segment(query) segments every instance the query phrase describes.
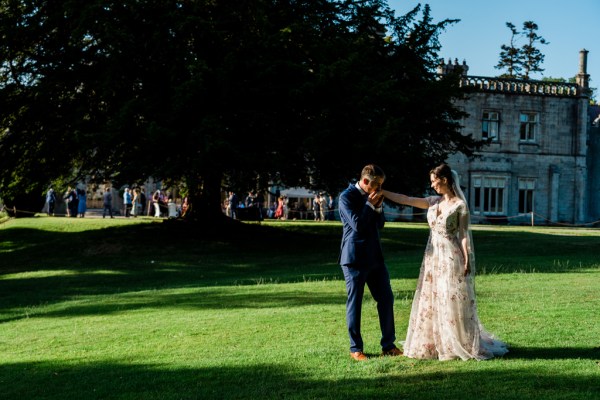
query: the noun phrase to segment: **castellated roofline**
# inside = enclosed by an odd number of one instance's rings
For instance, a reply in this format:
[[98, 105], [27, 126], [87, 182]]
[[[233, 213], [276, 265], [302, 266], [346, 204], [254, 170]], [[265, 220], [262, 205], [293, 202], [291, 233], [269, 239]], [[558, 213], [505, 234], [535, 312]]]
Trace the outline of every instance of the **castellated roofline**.
[[590, 97], [589, 82], [589, 74], [587, 74], [587, 56], [588, 52], [585, 48], [579, 51], [579, 72], [576, 77], [577, 83], [552, 82], [526, 79], [474, 76], [468, 76], [469, 67], [464, 59], [461, 65], [455, 57], [454, 62], [449, 58], [447, 64], [442, 58], [437, 67], [437, 73], [441, 76], [451, 73], [460, 73], [460, 86], [473, 88], [477, 90], [487, 92], [520, 94], [542, 96], [569, 97]]
[[587, 96], [585, 89], [574, 83], [550, 82], [544, 81], [515, 79], [509, 78], [470, 76], [462, 76], [460, 79], [460, 86], [474, 88], [480, 91], [488, 92], [507, 93], [544, 96], [567, 97]]

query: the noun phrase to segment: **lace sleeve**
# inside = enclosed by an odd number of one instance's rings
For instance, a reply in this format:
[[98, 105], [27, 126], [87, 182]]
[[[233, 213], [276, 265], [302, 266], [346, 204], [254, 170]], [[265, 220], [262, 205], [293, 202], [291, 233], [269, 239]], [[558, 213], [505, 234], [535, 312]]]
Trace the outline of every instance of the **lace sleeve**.
[[458, 206], [457, 210], [459, 218], [458, 231], [458, 236], [459, 240], [464, 246], [467, 253], [468, 258], [471, 271], [471, 275], [475, 273], [475, 258], [473, 242], [470, 226], [470, 217], [468, 208], [464, 202]]
[[461, 217], [465, 216], [469, 217], [469, 211], [467, 206], [463, 203], [458, 206], [458, 210], [459, 214]]
[[468, 236], [469, 230], [469, 212], [467, 208], [463, 202], [457, 208], [459, 218], [458, 231], [459, 239], [462, 239]]
[[440, 196], [428, 196], [430, 197], [426, 197], [425, 199], [429, 205], [429, 207], [430, 207], [438, 203], [440, 203], [439, 202], [441, 198]]

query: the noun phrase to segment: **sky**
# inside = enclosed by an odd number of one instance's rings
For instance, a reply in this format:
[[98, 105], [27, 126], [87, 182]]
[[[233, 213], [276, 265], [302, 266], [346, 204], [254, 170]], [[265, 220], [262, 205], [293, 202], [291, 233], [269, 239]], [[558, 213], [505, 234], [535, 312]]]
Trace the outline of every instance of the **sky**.
[[541, 79], [545, 77], [563, 78], [567, 79], [575, 76], [579, 69], [579, 50], [588, 49], [587, 72], [591, 77], [590, 87], [600, 88], [600, 0], [426, 0], [422, 1], [406, 0], [388, 0], [389, 7], [396, 11], [396, 15], [404, 15], [420, 3], [430, 5], [434, 24], [445, 19], [461, 19], [458, 23], [449, 26], [439, 37], [442, 48], [439, 54], [446, 61], [457, 58], [460, 64], [465, 59], [469, 68], [468, 74], [478, 76], [497, 76], [507, 71], [494, 68], [498, 62], [502, 44], [509, 44], [511, 33], [505, 22], [512, 22], [519, 31], [525, 21], [532, 21], [538, 25], [538, 35], [547, 40], [549, 45], [536, 45], [545, 56], [542, 73], [532, 74], [531, 79]]

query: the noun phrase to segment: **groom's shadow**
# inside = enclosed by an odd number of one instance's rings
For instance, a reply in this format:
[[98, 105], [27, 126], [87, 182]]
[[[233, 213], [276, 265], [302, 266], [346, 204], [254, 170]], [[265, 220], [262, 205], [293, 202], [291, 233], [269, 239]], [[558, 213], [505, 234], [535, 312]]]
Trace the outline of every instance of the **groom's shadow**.
[[403, 356], [395, 357], [389, 356], [385, 356], [380, 353], [368, 353], [367, 352], [363, 353], [367, 356], [367, 361], [371, 360], [387, 358], [398, 358], [400, 359], [405, 357]]
[[525, 347], [511, 346], [509, 349], [509, 353], [504, 357], [514, 359], [529, 359], [527, 360], [540, 359], [558, 360], [565, 359], [585, 359], [600, 360], [600, 347], [580, 348], [582, 347], [557, 347], [541, 348]]

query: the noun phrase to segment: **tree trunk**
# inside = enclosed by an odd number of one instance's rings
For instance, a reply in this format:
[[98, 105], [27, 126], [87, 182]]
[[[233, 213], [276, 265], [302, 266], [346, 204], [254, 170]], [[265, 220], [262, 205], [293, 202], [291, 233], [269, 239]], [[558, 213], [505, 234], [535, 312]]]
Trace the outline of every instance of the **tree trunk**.
[[185, 219], [187, 219], [205, 224], [216, 224], [220, 225], [225, 223], [228, 219], [222, 211], [221, 204], [221, 186], [222, 174], [218, 172], [213, 172], [205, 174], [201, 177], [189, 177], [185, 179], [189, 190], [189, 201], [191, 205]]

